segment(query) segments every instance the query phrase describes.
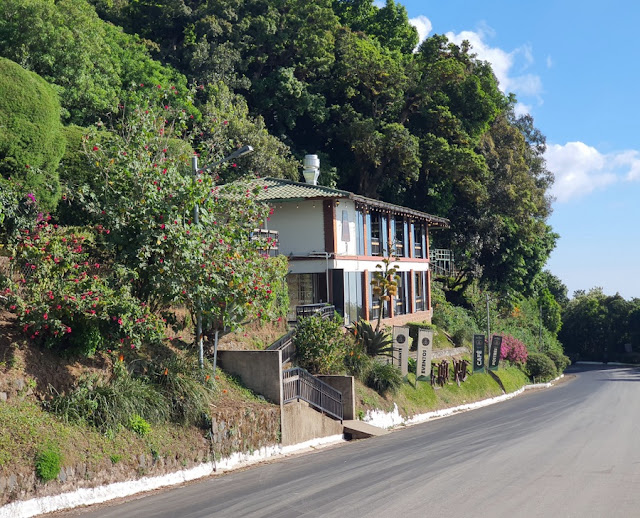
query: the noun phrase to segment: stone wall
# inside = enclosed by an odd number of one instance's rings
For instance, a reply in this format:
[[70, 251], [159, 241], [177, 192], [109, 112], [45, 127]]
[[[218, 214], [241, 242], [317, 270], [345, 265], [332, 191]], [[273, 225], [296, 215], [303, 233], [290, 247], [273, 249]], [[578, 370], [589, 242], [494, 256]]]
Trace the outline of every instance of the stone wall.
[[182, 450], [170, 457], [154, 456], [150, 454], [141, 454], [126, 462], [122, 460], [114, 463], [108, 457], [98, 463], [81, 462], [74, 465], [64, 465], [60, 471], [57, 479], [45, 483], [39, 479], [33, 470], [26, 469], [13, 473], [0, 472], [0, 506], [16, 500], [23, 500], [66, 493], [82, 488], [90, 488], [123, 481], [139, 479], [145, 476], [157, 476], [186, 469], [238, 452], [252, 453], [262, 447], [278, 444], [280, 436], [280, 410], [278, 406], [255, 404], [248, 404], [242, 407], [221, 409], [213, 412], [211, 440], [204, 437], [198, 444], [189, 444]]
[[228, 456], [235, 452], [251, 452], [262, 447], [273, 445], [279, 443], [280, 437], [280, 407], [266, 406], [260, 409], [248, 407], [233, 409], [225, 408], [214, 412], [212, 416], [212, 448], [216, 459]]

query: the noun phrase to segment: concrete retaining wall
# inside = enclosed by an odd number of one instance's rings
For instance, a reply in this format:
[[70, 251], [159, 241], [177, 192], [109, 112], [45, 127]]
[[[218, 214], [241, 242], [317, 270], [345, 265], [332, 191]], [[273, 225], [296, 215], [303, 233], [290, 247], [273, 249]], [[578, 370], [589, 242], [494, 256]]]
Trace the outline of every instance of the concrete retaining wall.
[[355, 385], [353, 376], [323, 375], [317, 375], [316, 377], [330, 386], [342, 393], [343, 409], [343, 420], [351, 420], [355, 419]]
[[282, 351], [218, 351], [218, 360], [225, 371], [239, 377], [244, 385], [257, 393], [262, 395], [268, 400], [278, 405], [282, 405], [283, 396], [282, 391]]
[[307, 441], [312, 439], [336, 435], [341, 435], [343, 432], [343, 426], [341, 422], [322, 414], [303, 401], [291, 402], [283, 406], [282, 415], [282, 446], [287, 446]]

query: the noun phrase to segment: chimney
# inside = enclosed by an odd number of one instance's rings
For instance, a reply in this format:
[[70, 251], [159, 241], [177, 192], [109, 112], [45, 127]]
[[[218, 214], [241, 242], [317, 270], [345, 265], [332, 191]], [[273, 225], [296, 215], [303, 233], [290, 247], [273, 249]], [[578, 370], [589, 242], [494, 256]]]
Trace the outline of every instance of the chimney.
[[317, 180], [320, 173], [319, 169], [320, 165], [320, 161], [317, 155], [305, 155], [303, 163], [303, 175], [307, 184], [313, 185], [317, 185]]

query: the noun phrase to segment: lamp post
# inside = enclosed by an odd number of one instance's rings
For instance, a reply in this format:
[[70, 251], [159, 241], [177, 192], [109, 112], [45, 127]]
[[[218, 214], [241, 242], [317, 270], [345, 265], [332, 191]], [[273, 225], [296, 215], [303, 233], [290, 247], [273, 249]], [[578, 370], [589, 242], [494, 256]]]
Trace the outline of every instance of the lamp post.
[[[227, 161], [252, 153], [255, 150], [250, 145], [245, 145], [235, 151], [222, 159], [210, 165], [200, 168], [198, 166], [198, 159], [197, 155], [192, 156], [191, 163], [192, 167], [193, 181], [195, 182], [199, 174], [211, 169]], [[202, 320], [202, 308], [200, 296], [199, 294], [196, 301], [196, 340], [198, 345], [199, 357], [199, 365], [202, 370], [204, 367], [203, 339]], [[193, 219], [195, 225], [199, 225], [199, 204], [195, 203], [193, 211]]]

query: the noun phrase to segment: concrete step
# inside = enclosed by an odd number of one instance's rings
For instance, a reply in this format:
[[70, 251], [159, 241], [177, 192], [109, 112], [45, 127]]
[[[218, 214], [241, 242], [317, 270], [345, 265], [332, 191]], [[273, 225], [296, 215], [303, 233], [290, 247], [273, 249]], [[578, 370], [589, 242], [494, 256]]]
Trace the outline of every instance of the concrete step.
[[388, 430], [378, 427], [369, 424], [359, 420], [344, 420], [343, 425], [345, 438], [349, 440], [369, 438], [370, 437], [388, 434]]

